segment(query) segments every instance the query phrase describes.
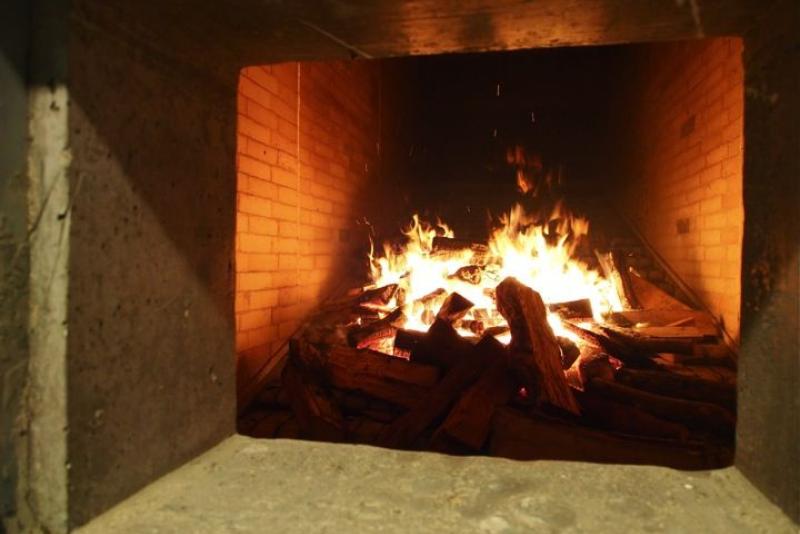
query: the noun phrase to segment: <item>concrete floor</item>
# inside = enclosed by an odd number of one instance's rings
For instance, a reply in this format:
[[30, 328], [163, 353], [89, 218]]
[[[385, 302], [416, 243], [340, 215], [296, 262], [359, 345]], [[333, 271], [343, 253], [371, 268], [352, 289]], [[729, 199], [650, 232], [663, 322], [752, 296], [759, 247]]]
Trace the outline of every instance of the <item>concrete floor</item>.
[[169, 474], [79, 530], [81, 534], [107, 533], [334, 532], [671, 532], [733, 533], [740, 532], [796, 533], [799, 528], [756, 491], [734, 468], [711, 472], [682, 472], [664, 468], [587, 464], [545, 461], [525, 463], [493, 458], [467, 458], [388, 450], [364, 446], [340, 445], [287, 440], [263, 440], [234, 436], [185, 466]]

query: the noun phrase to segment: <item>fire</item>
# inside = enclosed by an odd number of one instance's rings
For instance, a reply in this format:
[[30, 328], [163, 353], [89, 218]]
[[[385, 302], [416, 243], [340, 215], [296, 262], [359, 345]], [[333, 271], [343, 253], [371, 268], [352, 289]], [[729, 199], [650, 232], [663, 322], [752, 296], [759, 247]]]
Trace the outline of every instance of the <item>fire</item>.
[[[403, 328], [427, 331], [441, 303], [448, 294], [456, 291], [475, 305], [456, 326], [462, 335], [475, 335], [480, 330], [506, 324], [496, 307], [493, 296], [494, 289], [505, 277], [512, 276], [540, 293], [545, 303], [550, 304], [586, 299], [591, 302], [594, 318], [599, 321], [609, 312], [623, 309], [617, 292], [611, 283], [574, 256], [576, 247], [588, 233], [589, 225], [586, 219], [573, 216], [559, 202], [544, 223], [526, 212], [518, 204], [499, 220], [499, 225], [491, 234], [486, 246], [439, 251], [434, 245], [437, 237], [455, 238], [454, 232], [443, 222], [429, 223], [415, 215], [404, 233], [408, 242], [401, 246], [384, 244], [382, 254], [370, 253], [371, 278], [376, 287], [397, 283], [400, 289], [390, 306], [402, 305], [407, 321]], [[573, 335], [564, 328], [558, 315], [550, 312], [549, 321], [556, 334], [574, 339]], [[497, 338], [507, 343], [508, 334]]]

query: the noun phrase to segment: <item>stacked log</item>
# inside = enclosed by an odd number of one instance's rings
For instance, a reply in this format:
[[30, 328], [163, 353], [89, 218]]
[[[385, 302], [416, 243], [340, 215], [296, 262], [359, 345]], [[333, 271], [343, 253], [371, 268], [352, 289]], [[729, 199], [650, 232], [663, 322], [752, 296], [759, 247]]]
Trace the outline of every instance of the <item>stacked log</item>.
[[[545, 305], [539, 293], [512, 278], [505, 278], [493, 292], [497, 309], [508, 324], [483, 328], [471, 323], [490, 319], [485, 310], [475, 310], [472, 302], [457, 293], [436, 292], [406, 306], [423, 305], [431, 312], [431, 323], [426, 332], [405, 329], [406, 319], [402, 306], [397, 306], [398, 286], [355, 291], [326, 305], [292, 341], [280, 384], [260, 395], [257, 410], [241, 421], [241, 431], [263, 437], [289, 437], [371, 444], [404, 449], [426, 449], [458, 454], [491, 454], [523, 459], [544, 458], [656, 464], [689, 469], [708, 469], [729, 463], [735, 419], [735, 382], [714, 380], [714, 373], [686, 373], [685, 358], [712, 358], [719, 343], [718, 333], [703, 312], [678, 307], [620, 311], [601, 324], [594, 321], [590, 302], [580, 301]], [[465, 246], [477, 254], [483, 252], [479, 245], [444, 240], [439, 243], [442, 253], [458, 251]], [[556, 337], [548, 322], [548, 313], [558, 313], [571, 338]], [[506, 346], [495, 337], [510, 331], [510, 341]]]

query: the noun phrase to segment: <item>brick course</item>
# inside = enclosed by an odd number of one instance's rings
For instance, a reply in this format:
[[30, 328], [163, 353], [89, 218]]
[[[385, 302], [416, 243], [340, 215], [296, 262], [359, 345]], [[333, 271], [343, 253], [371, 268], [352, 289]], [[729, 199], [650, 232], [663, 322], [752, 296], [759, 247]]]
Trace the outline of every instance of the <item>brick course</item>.
[[737, 37], [660, 45], [653, 45], [642, 59], [643, 75], [635, 94], [636, 135], [632, 144], [635, 163], [624, 190], [623, 208], [632, 218], [656, 250], [715, 314], [721, 317], [729, 333], [738, 340], [740, 299], [741, 245], [744, 216], [742, 198], [743, 91], [742, 42]]
[[327, 63], [289, 63], [244, 68], [240, 76], [238, 99], [236, 286], [235, 310], [239, 384], [246, 383], [299, 325], [304, 317], [332, 288], [349, 245], [339, 241], [340, 231], [346, 229], [360, 214], [356, 193], [364, 186], [370, 164], [376, 158], [377, 122], [377, 65], [361, 62], [331, 62]]

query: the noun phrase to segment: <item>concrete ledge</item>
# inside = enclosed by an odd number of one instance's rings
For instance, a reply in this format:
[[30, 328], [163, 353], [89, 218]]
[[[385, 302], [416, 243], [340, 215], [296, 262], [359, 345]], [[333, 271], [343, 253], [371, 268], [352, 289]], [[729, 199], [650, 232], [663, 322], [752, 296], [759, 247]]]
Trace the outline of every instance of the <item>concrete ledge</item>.
[[80, 529], [81, 534], [114, 533], [325, 532], [584, 532], [745, 532], [796, 533], [798, 527], [754, 489], [735, 468], [709, 472], [684, 472], [663, 468], [542, 461], [522, 462], [491, 458], [466, 458], [356, 446], [285, 440], [260, 440], [235, 435], [199, 458], [167, 475]]

